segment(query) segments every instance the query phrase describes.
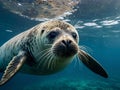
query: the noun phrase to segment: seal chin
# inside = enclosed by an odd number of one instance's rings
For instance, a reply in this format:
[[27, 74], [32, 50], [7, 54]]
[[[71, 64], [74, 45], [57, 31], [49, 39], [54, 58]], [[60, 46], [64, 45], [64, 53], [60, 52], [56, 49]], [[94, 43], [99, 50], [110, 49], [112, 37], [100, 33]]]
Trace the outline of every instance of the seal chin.
[[54, 55], [60, 58], [60, 57], [65, 58], [73, 57], [78, 51], [77, 44], [74, 43], [70, 40], [63, 40], [61, 41], [60, 41], [54, 45], [53, 51]]

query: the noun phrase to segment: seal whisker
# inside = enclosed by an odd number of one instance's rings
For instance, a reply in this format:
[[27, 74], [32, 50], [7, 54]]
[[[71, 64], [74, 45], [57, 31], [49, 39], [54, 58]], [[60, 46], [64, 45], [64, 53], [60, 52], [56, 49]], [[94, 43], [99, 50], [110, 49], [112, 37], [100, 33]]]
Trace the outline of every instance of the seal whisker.
[[[46, 60], [43, 60], [48, 56], [49, 52], [49, 49], [47, 52], [43, 53], [41, 57], [39, 57], [38, 61], [39, 59], [39, 63], [38, 68], [42, 62]], [[41, 59], [41, 60], [40, 61], [40, 59]]]
[[53, 45], [51, 43], [47, 43], [44, 45]]
[[49, 69], [52, 57], [51, 51], [49, 54], [48, 65], [48, 69]]
[[45, 44], [46, 47], [52, 47], [52, 44]]
[[48, 49], [45, 49], [39, 52], [38, 54], [43, 53], [45, 51], [49, 50], [51, 48], [46, 48]]
[[53, 64], [54, 69], [55, 68], [57, 60], [58, 59], [54, 59]]
[[[49, 64], [51, 57], [51, 50], [49, 50], [47, 55], [45, 56], [46, 60], [44, 61], [43, 66], [49, 65]], [[47, 65], [47, 63], [48, 63], [48, 64]]]
[[74, 67], [76, 67], [78, 62], [79, 62], [78, 57], [79, 56], [75, 56], [74, 61]]
[[39, 68], [41, 64], [43, 67], [43, 62], [45, 62], [45, 59], [48, 53], [44, 53], [44, 55], [41, 55], [43, 56], [39, 58], [38, 67]]
[[83, 50], [87, 52], [90, 52], [88, 51], [92, 52], [92, 49], [90, 47], [83, 45], [78, 47], [80, 48], [79, 49]]
[[39, 52], [36, 56], [36, 57], [45, 52], [49, 50], [51, 48], [46, 48], [48, 49], [45, 49]]
[[51, 67], [51, 69], [54, 69], [55, 67], [55, 65], [54, 65], [56, 61], [56, 58], [55, 60], [53, 54], [52, 56]]
[[46, 55], [47, 59], [44, 60], [43, 65], [44, 69], [45, 68], [47, 64], [49, 66], [47, 66], [49, 70], [51, 66], [52, 68], [52, 63], [51, 65], [53, 58], [53, 54], [52, 56], [51, 50], [47, 51], [50, 52]]
[[[57, 57], [55, 60], [56, 54], [52, 54], [51, 52], [53, 60], [51, 62], [51, 68], [55, 68], [55, 66], [57, 62]], [[54, 47], [53, 52], [56, 52], [55, 48]]]
[[50, 58], [48, 62], [48, 69], [49, 69], [51, 65], [52, 68], [52, 64], [51, 64], [53, 60], [53, 56], [51, 52], [50, 54]]
[[[76, 63], [75, 63], [74, 67], [78, 66], [79, 67], [81, 67], [81, 63], [77, 55], [75, 58], [76, 59]], [[81, 71], [80, 68], [77, 69], [80, 71]]]
[[51, 51], [49, 49], [48, 51], [44, 53], [45, 54], [41, 57], [42, 59], [40, 61], [38, 66], [40, 66], [41, 62], [42, 63], [43, 67], [45, 66], [49, 59], [50, 53]]

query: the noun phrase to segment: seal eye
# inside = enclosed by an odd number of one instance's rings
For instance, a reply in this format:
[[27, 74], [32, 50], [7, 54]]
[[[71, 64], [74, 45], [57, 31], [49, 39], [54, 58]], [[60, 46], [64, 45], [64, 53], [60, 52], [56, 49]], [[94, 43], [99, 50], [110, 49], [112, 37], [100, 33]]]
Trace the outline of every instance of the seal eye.
[[77, 38], [77, 34], [74, 32], [72, 32], [72, 36], [75, 40]]
[[57, 31], [53, 31], [49, 33], [48, 36], [49, 39], [53, 39], [60, 33]]

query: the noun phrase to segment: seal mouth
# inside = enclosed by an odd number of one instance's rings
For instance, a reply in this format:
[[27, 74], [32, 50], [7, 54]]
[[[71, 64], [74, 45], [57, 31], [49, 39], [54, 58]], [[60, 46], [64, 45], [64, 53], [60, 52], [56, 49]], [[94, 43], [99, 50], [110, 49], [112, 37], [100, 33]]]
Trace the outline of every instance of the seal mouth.
[[74, 56], [77, 52], [78, 50], [77, 45], [70, 40], [63, 40], [59, 42], [54, 45], [53, 52], [55, 55], [55, 56], [64, 58], [68, 58]]

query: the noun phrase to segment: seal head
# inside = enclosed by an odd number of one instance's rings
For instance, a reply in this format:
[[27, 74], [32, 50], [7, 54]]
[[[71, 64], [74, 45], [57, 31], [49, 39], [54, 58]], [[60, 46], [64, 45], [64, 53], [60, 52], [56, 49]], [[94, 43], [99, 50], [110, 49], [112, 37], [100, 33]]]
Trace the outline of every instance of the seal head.
[[[34, 55], [35, 57], [38, 62], [36, 63], [40, 64], [36, 66], [40, 69], [37, 71], [43, 72], [42, 74], [49, 74], [57, 72], [61, 70], [67, 66], [73, 59], [74, 57], [78, 52], [79, 48], [78, 44], [79, 38], [78, 34], [75, 28], [71, 25], [69, 23], [57, 20], [55, 21], [49, 21], [44, 23], [43, 22], [41, 26], [42, 26], [41, 34], [37, 34], [41, 36], [37, 36], [42, 38], [39, 38], [40, 44], [42, 44], [41, 47], [42, 45], [44, 46], [40, 49], [45, 48], [42, 50], [46, 50], [42, 52], [42, 55], [44, 54], [44, 58], [43, 56], [42, 58], [41, 55], [37, 55], [41, 57], [39, 57], [35, 56], [36, 54]], [[42, 68], [42, 71], [41, 70]]]

